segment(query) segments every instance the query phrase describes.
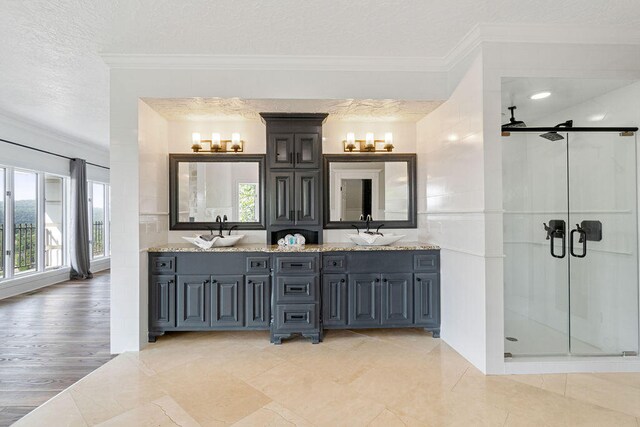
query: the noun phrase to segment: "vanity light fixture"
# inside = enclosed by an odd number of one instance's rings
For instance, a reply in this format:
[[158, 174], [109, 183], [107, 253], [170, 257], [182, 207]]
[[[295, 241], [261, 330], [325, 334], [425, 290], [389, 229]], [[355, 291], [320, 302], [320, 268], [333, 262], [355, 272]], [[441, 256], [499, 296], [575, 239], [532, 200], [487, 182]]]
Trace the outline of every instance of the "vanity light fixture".
[[[231, 139], [227, 140], [222, 140], [219, 133], [211, 133], [211, 139], [207, 140], [201, 139], [200, 133], [194, 132], [192, 135], [192, 151], [197, 153], [201, 152], [212, 153], [218, 153], [235, 152], [233, 153], [243, 152], [244, 142], [240, 137], [240, 133], [232, 133]], [[210, 147], [205, 148], [202, 143], [208, 143]]]
[[343, 139], [344, 152], [358, 152], [362, 153], [369, 152], [392, 152], [393, 148], [393, 136], [391, 132], [387, 132], [384, 139], [375, 139], [374, 133], [368, 131], [365, 135], [365, 139], [356, 139], [354, 132], [348, 132], [344, 141]]

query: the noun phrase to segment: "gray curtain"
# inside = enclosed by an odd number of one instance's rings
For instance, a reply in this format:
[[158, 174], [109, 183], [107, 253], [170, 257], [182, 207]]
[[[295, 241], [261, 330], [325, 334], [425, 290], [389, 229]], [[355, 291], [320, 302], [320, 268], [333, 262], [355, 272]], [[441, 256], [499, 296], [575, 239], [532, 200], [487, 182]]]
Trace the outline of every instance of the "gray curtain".
[[70, 163], [71, 187], [71, 204], [70, 221], [71, 225], [70, 240], [70, 264], [71, 268], [70, 279], [85, 279], [93, 277], [90, 271], [89, 217], [88, 216], [88, 201], [86, 171], [86, 161], [82, 159], [72, 159]]

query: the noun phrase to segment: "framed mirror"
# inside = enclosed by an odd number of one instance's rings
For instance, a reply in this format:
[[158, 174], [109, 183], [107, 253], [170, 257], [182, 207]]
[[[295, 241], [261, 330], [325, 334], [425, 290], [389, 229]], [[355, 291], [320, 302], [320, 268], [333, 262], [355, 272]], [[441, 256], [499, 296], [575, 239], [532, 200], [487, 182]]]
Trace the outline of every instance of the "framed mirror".
[[170, 212], [170, 230], [204, 230], [215, 225], [216, 217], [227, 218], [227, 228], [234, 226], [241, 230], [265, 229], [265, 155], [239, 154], [169, 154], [170, 192], [169, 196]]
[[416, 193], [416, 154], [410, 154], [340, 154], [340, 155], [324, 155], [324, 228], [351, 228], [352, 224], [360, 226], [360, 217], [372, 216], [371, 227], [383, 224], [385, 228], [417, 228]]

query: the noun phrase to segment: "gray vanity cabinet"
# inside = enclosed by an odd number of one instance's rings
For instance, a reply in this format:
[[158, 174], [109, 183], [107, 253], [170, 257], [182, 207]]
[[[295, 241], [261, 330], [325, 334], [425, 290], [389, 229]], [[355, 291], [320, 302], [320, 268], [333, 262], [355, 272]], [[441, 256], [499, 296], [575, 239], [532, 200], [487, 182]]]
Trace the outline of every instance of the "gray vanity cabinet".
[[269, 275], [247, 275], [245, 282], [245, 301], [246, 327], [256, 327], [269, 328], [271, 313], [271, 284]]
[[439, 328], [440, 320], [440, 294], [439, 273], [419, 273], [415, 275], [415, 295], [414, 299], [415, 303], [415, 318], [416, 324], [423, 325], [426, 327]]
[[353, 274], [349, 275], [349, 325], [360, 326], [376, 326], [380, 324], [381, 315], [380, 290], [380, 275], [373, 273], [366, 273], [364, 274]]
[[209, 275], [177, 275], [177, 307], [178, 311], [177, 322], [177, 327], [181, 328], [204, 329], [210, 327], [210, 310], [209, 295], [210, 289], [209, 285], [211, 280]]
[[270, 133], [268, 139], [268, 164], [270, 169], [276, 169], [280, 168], [285, 169], [320, 169], [322, 151], [320, 145], [320, 137], [318, 133]]
[[175, 286], [175, 276], [171, 275], [152, 275], [150, 279], [149, 288], [149, 302], [150, 328], [160, 328], [175, 327], [176, 318], [175, 307], [176, 309], [175, 299], [176, 295]]
[[413, 322], [414, 286], [412, 273], [391, 273], [381, 275], [381, 301], [382, 305], [381, 322], [384, 325], [411, 325]]
[[211, 277], [211, 327], [219, 326], [223, 327], [238, 326], [243, 326], [244, 322], [244, 292], [245, 288], [243, 275], [215, 275]]
[[347, 274], [323, 274], [322, 279], [322, 313], [324, 326], [347, 326], [348, 305], [347, 296]]
[[269, 196], [269, 224], [273, 226], [288, 225], [295, 225], [299, 226], [320, 224], [319, 192], [320, 188], [320, 171], [282, 171], [276, 170], [269, 173], [270, 188], [268, 192]]

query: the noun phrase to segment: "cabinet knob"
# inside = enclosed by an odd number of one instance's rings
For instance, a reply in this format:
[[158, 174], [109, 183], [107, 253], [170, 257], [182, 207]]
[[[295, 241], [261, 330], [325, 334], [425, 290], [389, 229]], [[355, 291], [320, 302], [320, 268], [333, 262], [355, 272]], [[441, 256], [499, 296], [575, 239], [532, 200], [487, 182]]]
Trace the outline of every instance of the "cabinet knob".
[[174, 280], [172, 279], [168, 281], [168, 284], [173, 284], [174, 282]]
[[166, 263], [162, 263], [161, 262], [160, 267], [166, 267]]
[[337, 266], [337, 261], [333, 261], [332, 265], [333, 263], [333, 266]]
[[419, 283], [422, 279], [419, 277], [415, 279], [418, 281]]
[[202, 283], [206, 284], [210, 283], [210, 280], [206, 280]]
[[382, 282], [385, 282], [386, 284], [387, 280], [386, 278], [382, 280], [384, 281]]
[[375, 282], [379, 282], [380, 280], [381, 279], [377, 278], [376, 277]]
[[341, 279], [340, 282], [343, 283], [345, 282], [345, 279]]
[[248, 284], [252, 284], [254, 282], [252, 280], [248, 280]]

